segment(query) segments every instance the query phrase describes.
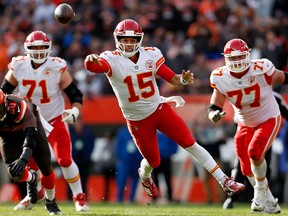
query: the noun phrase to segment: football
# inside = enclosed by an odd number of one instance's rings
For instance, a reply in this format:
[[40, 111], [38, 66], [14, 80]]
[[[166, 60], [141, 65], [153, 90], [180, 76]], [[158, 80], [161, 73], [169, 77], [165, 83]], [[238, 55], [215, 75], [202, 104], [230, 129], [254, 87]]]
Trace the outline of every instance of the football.
[[62, 24], [67, 24], [71, 22], [75, 16], [75, 13], [73, 9], [69, 4], [63, 3], [59, 5], [58, 5], [55, 10], [54, 13], [55, 18], [57, 21], [58, 22]]

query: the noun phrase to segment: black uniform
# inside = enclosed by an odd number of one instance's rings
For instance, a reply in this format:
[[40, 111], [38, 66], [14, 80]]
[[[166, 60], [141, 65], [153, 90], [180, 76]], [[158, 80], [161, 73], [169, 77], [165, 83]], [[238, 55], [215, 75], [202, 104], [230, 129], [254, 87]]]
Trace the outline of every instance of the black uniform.
[[[18, 181], [21, 180], [22, 176], [15, 176], [11, 170], [12, 164], [15, 160], [19, 159], [23, 152], [23, 148], [27, 146], [32, 149], [32, 155], [41, 172], [45, 176], [50, 175], [52, 171], [51, 156], [45, 131], [42, 125], [40, 118], [39, 112], [36, 106], [24, 98], [14, 95], [5, 96], [4, 102], [0, 106], [0, 133], [1, 141], [0, 148], [3, 160], [7, 167], [9, 174], [14, 181]], [[32, 121], [37, 121], [37, 127], [31, 127], [29, 132], [29, 122], [27, 130], [27, 121], [24, 115], [30, 115], [30, 118], [33, 118]]]

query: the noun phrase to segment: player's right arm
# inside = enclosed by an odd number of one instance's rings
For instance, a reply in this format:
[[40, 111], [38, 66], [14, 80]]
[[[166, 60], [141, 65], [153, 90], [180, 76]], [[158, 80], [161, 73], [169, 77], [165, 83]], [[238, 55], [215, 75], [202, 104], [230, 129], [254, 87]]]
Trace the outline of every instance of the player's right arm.
[[111, 69], [109, 65], [106, 60], [105, 60], [96, 54], [89, 54], [91, 55], [87, 55], [84, 61], [84, 65], [86, 69], [87, 70], [93, 73], [105, 73], [111, 71]]
[[38, 131], [37, 130], [37, 121], [32, 111], [32, 105], [30, 108], [28, 103], [23, 100], [17, 100], [19, 99], [13, 100], [16, 98], [13, 96], [11, 96], [11, 100], [7, 101], [12, 105], [8, 105], [10, 108], [9, 112], [11, 112], [18, 117], [13, 121], [20, 122], [22, 122], [25, 139], [22, 146], [22, 152], [19, 158], [10, 164], [10, 171], [12, 175], [15, 180], [23, 178], [22, 177], [22, 175], [26, 166], [29, 161], [34, 149], [36, 148], [37, 142]]

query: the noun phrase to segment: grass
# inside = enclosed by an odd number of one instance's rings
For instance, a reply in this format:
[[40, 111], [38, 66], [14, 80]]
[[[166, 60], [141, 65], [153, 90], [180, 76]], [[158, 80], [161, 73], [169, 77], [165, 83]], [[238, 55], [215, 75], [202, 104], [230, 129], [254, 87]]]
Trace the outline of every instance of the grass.
[[[184, 204], [171, 204], [167, 205], [147, 204], [136, 205], [128, 204], [116, 204], [100, 203], [90, 204], [91, 210], [89, 213], [78, 213], [75, 211], [74, 204], [69, 202], [59, 202], [58, 205], [61, 210], [63, 215], [90, 215], [113, 216], [180, 216], [239, 216], [252, 215], [250, 212], [250, 203], [236, 203], [234, 209], [224, 210], [222, 208], [222, 204], [198, 204], [194, 203]], [[0, 216], [12, 215], [19, 216], [43, 216], [48, 214], [44, 207], [44, 203], [37, 204], [32, 210], [24, 211], [14, 211], [13, 208], [16, 203], [0, 203]], [[282, 211], [280, 215], [288, 215], [288, 205], [281, 204]]]

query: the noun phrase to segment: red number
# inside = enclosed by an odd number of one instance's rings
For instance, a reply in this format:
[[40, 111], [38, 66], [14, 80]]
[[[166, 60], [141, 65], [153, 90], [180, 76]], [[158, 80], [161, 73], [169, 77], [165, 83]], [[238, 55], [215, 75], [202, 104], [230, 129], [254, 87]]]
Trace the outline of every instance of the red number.
[[137, 77], [138, 86], [140, 90], [144, 90], [145, 88], [145, 91], [141, 92], [141, 95], [136, 95], [134, 87], [132, 80], [132, 76], [129, 76], [125, 77], [124, 82], [127, 85], [130, 97], [128, 98], [129, 102], [135, 102], [139, 100], [140, 100], [140, 96], [143, 98], [148, 98], [154, 95], [155, 93], [155, 88], [152, 81], [151, 80], [145, 81], [145, 79], [150, 77], [152, 76], [152, 72], [144, 72], [146, 73], [138, 74]]
[[248, 87], [244, 89], [241, 89], [227, 92], [227, 95], [230, 97], [234, 97], [235, 95], [236, 99], [235, 104], [234, 104], [238, 109], [242, 109], [243, 108], [242, 103], [243, 95], [249, 95], [254, 93], [254, 99], [252, 103], [251, 102], [250, 107], [254, 107], [252, 108], [259, 107], [260, 105], [260, 86], [257, 84], [254, 85], [249, 87]]
[[[255, 70], [256, 70], [258, 69], [262, 71], [263, 70], [263, 66], [262, 66], [264, 63], [264, 61], [258, 61], [253, 64], [255, 64], [253, 68]], [[259, 65], [260, 64], [262, 65]]]
[[[26, 96], [31, 102], [32, 100], [32, 96], [37, 86], [36, 80], [23, 80], [22, 82], [23, 86], [30, 86], [27, 92]], [[41, 80], [38, 85], [41, 89], [42, 93], [42, 98], [40, 99], [40, 103], [46, 104], [44, 103], [49, 103], [51, 99], [49, 98], [47, 88], [46, 80]]]

